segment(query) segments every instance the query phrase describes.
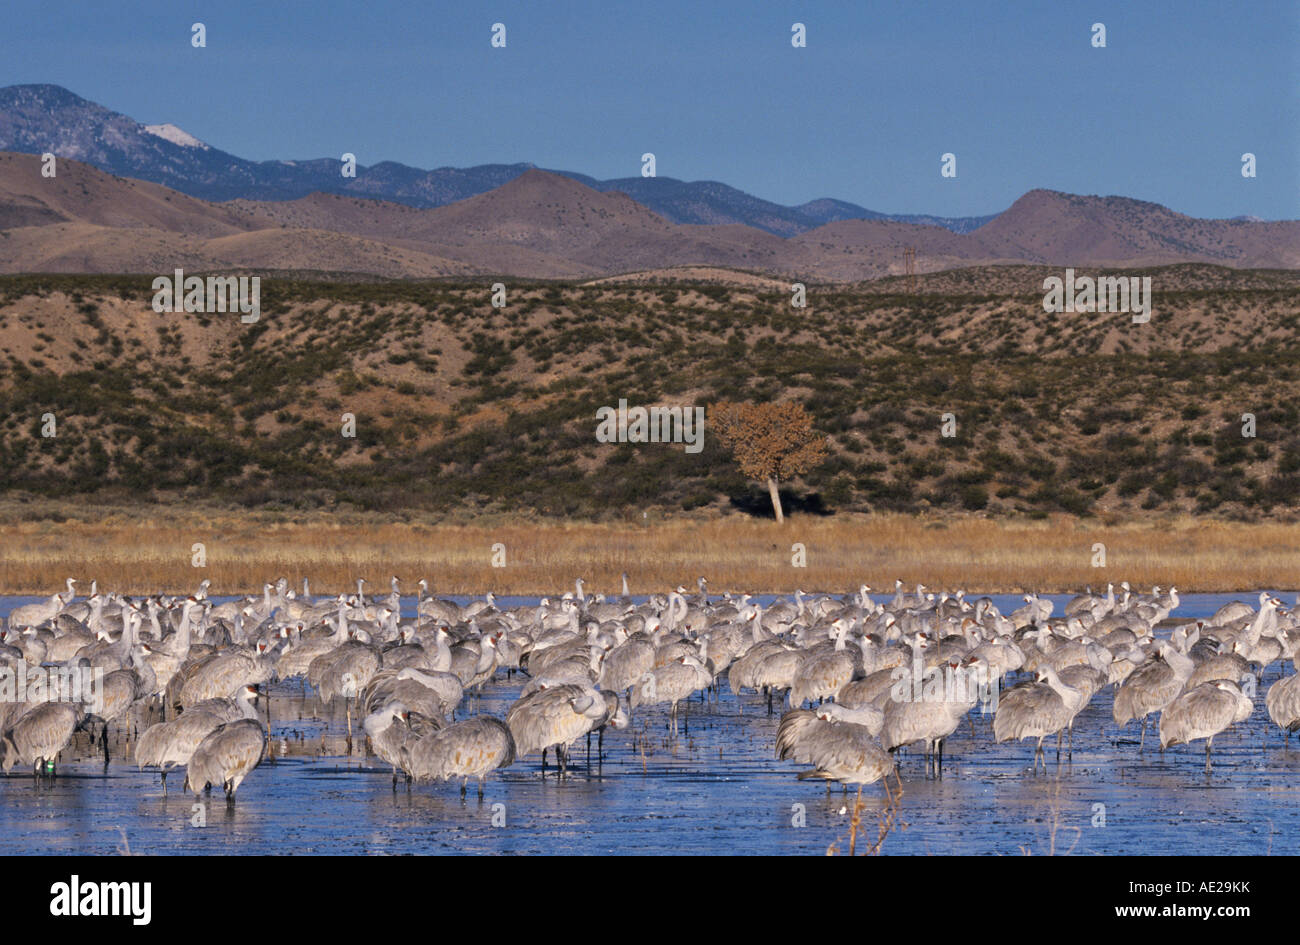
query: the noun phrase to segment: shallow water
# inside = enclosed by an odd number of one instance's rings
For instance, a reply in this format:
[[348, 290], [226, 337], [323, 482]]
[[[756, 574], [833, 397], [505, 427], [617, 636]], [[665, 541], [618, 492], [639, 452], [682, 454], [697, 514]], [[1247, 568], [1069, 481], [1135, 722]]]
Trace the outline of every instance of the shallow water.
[[[232, 809], [217, 794], [197, 810], [194, 796], [181, 793], [184, 771], [174, 770], [165, 795], [156, 774], [135, 771], [127, 732], [110, 730], [110, 764], [79, 733], [54, 782], [35, 783], [29, 774], [0, 777], [0, 854], [97, 853], [431, 853], [717, 853], [822, 854], [832, 842], [846, 850], [854, 793], [795, 779], [801, 766], [772, 758], [777, 718], [754, 693], [738, 701], [723, 682], [717, 704], [692, 703], [675, 743], [665, 737], [666, 707], [640, 710], [630, 730], [606, 733], [604, 760], [586, 771], [585, 744], [575, 744], [569, 780], [542, 779], [535, 754], [492, 776], [480, 803], [472, 786], [464, 802], [455, 783], [393, 788], [391, 771], [375, 758], [345, 755], [346, 718], [341, 706], [325, 710], [295, 680], [273, 687], [271, 739], [277, 758], [263, 763], [245, 782]], [[903, 788], [897, 823], [882, 846], [886, 854], [1060, 854], [1292, 854], [1300, 852], [1300, 738], [1288, 747], [1265, 713], [1263, 695], [1277, 677], [1276, 663], [1261, 685], [1251, 720], [1215, 738], [1213, 773], [1205, 773], [1203, 743], [1170, 749], [1162, 758], [1148, 730], [1147, 749], [1139, 755], [1137, 722], [1118, 733], [1111, 717], [1111, 690], [1102, 690], [1075, 723], [1073, 761], [1048, 751], [1048, 774], [1032, 772], [1032, 743], [992, 745], [991, 718], [975, 710], [946, 746], [942, 779], [927, 778], [920, 753], [899, 754]], [[482, 712], [502, 717], [522, 684], [499, 675], [480, 702], [462, 704], [459, 717]], [[1207, 616], [1232, 598], [1255, 603], [1257, 594], [1186, 596], [1175, 617]], [[865, 830], [873, 840], [884, 799], [879, 784], [863, 790]], [[0, 598], [0, 616], [31, 598]], [[1003, 613], [1020, 605], [1019, 597], [994, 597]], [[201, 812], [207, 826], [192, 826]], [[1067, 597], [1054, 597], [1059, 613]]]

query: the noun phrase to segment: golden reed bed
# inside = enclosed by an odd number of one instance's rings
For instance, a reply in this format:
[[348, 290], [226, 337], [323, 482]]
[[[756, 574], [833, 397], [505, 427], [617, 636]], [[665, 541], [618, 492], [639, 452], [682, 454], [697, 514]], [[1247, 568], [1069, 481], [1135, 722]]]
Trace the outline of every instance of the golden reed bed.
[[[977, 592], [1062, 592], [1127, 580], [1146, 591], [1151, 584], [1175, 585], [1184, 592], [1300, 587], [1300, 524], [1224, 522], [1186, 518], [1119, 525], [1091, 519], [995, 520], [973, 517], [920, 518], [907, 516], [795, 517], [782, 526], [736, 516], [627, 523], [565, 523], [509, 519], [449, 525], [384, 516], [273, 513], [155, 507], [139, 509], [64, 507], [67, 521], [34, 520], [31, 506], [0, 509], [0, 594], [48, 594], [60, 589], [66, 575], [128, 593], [192, 591], [203, 578], [211, 579], [213, 595], [258, 591], [263, 581], [284, 575], [297, 587], [308, 576], [314, 595], [354, 589], [357, 577], [366, 577], [376, 592], [386, 590], [389, 576], [399, 575], [408, 594], [423, 576], [438, 594], [552, 594], [572, 588], [574, 577], [584, 577], [588, 593], [619, 591], [619, 573], [627, 571], [633, 594], [657, 592], [707, 576], [712, 590], [843, 592], [863, 583], [892, 592], [895, 577], [937, 589], [963, 588]], [[202, 543], [207, 567], [193, 567], [194, 544]], [[805, 548], [806, 567], [794, 566], [798, 543]]]

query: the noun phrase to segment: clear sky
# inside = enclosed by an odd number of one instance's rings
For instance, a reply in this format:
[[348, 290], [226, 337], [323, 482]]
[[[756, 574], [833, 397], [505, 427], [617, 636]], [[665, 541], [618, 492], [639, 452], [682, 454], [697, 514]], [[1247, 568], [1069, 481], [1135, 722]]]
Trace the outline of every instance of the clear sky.
[[[363, 165], [389, 159], [424, 168], [524, 161], [605, 178], [638, 175], [642, 152], [655, 152], [659, 176], [718, 180], [787, 205], [829, 195], [881, 211], [968, 215], [998, 212], [1031, 187], [1142, 197], [1194, 215], [1300, 218], [1300, 1], [1148, 2], [1141, 0], [1000, 0], [991, 3], [864, 0], [838, 3], [680, 0], [494, 0], [490, 3], [216, 0], [94, 3], [7, 0], [0, 15], [0, 84], [51, 82], [147, 123], [170, 122], [215, 146], [249, 159], [334, 157], [351, 150]], [[189, 29], [196, 20], [207, 26], [207, 49], [192, 48]], [[1241, 177], [1241, 153], [1256, 154], [1258, 178]], [[940, 156], [957, 155], [957, 179], [940, 177]], [[791, 24], [806, 23], [807, 48], [791, 47]], [[505, 23], [507, 48], [491, 48], [491, 27]], [[1106, 49], [1090, 45], [1095, 21], [1106, 24]]]

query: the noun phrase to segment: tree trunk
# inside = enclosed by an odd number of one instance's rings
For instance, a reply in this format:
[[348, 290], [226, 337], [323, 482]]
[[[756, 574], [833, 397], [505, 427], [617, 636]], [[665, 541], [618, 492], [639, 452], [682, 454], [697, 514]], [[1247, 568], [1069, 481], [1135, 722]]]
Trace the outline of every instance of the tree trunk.
[[773, 477], [768, 477], [767, 482], [769, 493], [774, 510], [777, 523], [783, 523], [784, 517], [778, 490], [778, 481]]

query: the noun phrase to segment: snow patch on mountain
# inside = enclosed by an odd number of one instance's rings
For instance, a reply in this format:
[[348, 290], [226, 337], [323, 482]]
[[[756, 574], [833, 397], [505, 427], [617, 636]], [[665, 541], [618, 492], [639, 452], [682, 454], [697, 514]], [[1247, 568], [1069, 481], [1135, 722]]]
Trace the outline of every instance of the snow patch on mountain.
[[144, 130], [149, 133], [181, 146], [200, 148], [205, 150], [210, 149], [208, 145], [176, 126], [169, 123], [164, 124], [144, 125]]

